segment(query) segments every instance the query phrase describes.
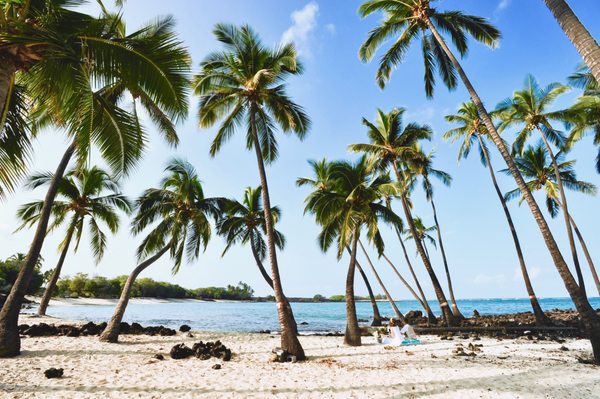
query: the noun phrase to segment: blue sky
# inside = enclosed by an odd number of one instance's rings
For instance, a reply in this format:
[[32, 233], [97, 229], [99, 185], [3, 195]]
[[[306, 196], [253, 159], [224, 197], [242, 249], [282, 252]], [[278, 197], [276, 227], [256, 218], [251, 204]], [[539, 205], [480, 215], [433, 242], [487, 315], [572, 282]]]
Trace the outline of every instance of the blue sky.
[[[406, 62], [397, 69], [384, 92], [374, 82], [376, 63], [364, 64], [356, 57], [359, 46], [381, 17], [373, 16], [363, 20], [357, 14], [360, 0], [226, 0], [219, 2], [128, 0], [123, 10], [130, 31], [159, 15], [174, 14], [181, 37], [192, 53], [195, 71], [203, 56], [219, 47], [210, 32], [217, 21], [252, 25], [271, 46], [284, 40], [295, 41], [306, 68], [305, 74], [288, 82], [292, 98], [305, 107], [314, 124], [306, 140], [280, 135], [280, 159], [268, 168], [273, 203], [281, 207], [284, 215], [278, 228], [287, 236], [288, 246], [278, 257], [285, 290], [289, 296], [331, 295], [343, 292], [348, 259], [337, 262], [334, 251], [323, 255], [315, 244], [318, 231], [310, 215], [303, 216], [303, 201], [308, 192], [295, 186], [295, 178], [311, 174], [306, 159], [355, 157], [346, 150], [348, 144], [367, 140], [361, 118], [373, 119], [377, 108], [406, 107], [405, 120], [431, 124], [436, 138], [426, 146], [436, 150], [436, 166], [449, 172], [454, 178], [451, 188], [436, 186], [436, 199], [457, 298], [526, 296], [510, 234], [487, 172], [475, 157], [457, 163], [457, 147], [440, 138], [450, 127], [443, 119], [469, 97], [461, 86], [451, 93], [439, 85], [434, 100], [424, 98], [422, 61], [416, 51], [409, 52]], [[565, 80], [581, 60], [541, 0], [446, 0], [438, 2], [441, 9], [456, 9], [490, 18], [504, 34], [499, 48], [491, 50], [474, 42], [463, 64], [483, 100], [490, 108], [522, 86], [526, 73], [531, 73], [543, 84]], [[188, 120], [178, 128], [182, 144], [173, 151], [154, 133], [144, 160], [124, 184], [124, 192], [133, 197], [159, 181], [164, 165], [173, 155], [192, 161], [201, 176], [208, 196], [241, 197], [245, 187], [259, 185], [253, 152], [247, 152], [241, 134], [229, 142], [213, 160], [207, 153], [215, 129], [198, 129], [194, 99]], [[172, 277], [169, 259], [163, 259], [144, 272], [146, 276], [192, 287], [248, 282], [261, 296], [270, 293], [253, 261], [249, 248], [235, 247], [222, 259], [223, 239], [215, 236], [197, 263], [183, 266], [178, 275]], [[562, 296], [566, 293], [528, 209], [513, 202], [511, 206], [535, 288], [539, 296]], [[63, 273], [70, 275], [79, 272], [109, 276], [128, 274], [135, 265], [135, 249], [141, 239], [129, 236], [125, 217], [122, 230], [110, 239], [105, 259], [96, 267], [85, 241], [77, 253], [68, 256]], [[0, 206], [0, 259], [27, 250], [32, 234], [31, 230], [12, 234], [17, 225], [14, 214], [20, 204], [43, 196], [42, 191], [16, 193]], [[568, 192], [572, 213], [597, 260], [600, 254], [597, 231], [599, 199]], [[37, 141], [34, 170], [53, 170], [66, 147], [63, 133], [47, 131]], [[592, 171], [596, 150], [589, 137], [578, 144], [568, 157], [577, 160], [578, 178], [599, 184], [599, 176]], [[571, 6], [596, 38], [600, 37], [600, 28], [595, 17], [600, 16], [600, 3], [587, 0], [570, 0]], [[375, 262], [394, 297], [405, 300], [410, 295], [382, 261]], [[47, 239], [43, 251], [46, 268], [53, 267], [58, 257], [56, 248], [62, 236], [60, 231]], [[392, 231], [386, 231], [388, 256], [408, 275], [402, 255]], [[421, 192], [414, 193], [415, 213], [432, 225], [432, 213]], [[549, 221], [567, 259], [569, 254], [562, 219]], [[434, 295], [418, 259], [413, 260], [430, 297]], [[555, 106], [567, 106], [579, 93], [574, 91], [563, 96]], [[514, 188], [511, 179], [502, 176], [499, 181], [504, 191]], [[443, 270], [439, 253], [434, 253], [434, 266], [441, 278]], [[504, 168], [500, 158], [494, 154], [495, 170]], [[357, 294], [365, 294], [363, 283], [357, 280]], [[588, 292], [594, 292], [591, 279]], [[409, 244], [411, 257], [416, 254]], [[96, 12], [92, 4], [87, 11]], [[504, 138], [512, 140], [511, 132]]]

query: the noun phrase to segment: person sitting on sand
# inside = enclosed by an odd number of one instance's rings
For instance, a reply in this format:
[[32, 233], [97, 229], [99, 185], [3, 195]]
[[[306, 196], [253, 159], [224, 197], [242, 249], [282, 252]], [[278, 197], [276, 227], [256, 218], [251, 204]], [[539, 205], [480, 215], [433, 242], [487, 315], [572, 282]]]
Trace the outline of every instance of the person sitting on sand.
[[399, 322], [395, 319], [391, 318], [388, 325], [389, 332], [388, 336], [382, 339], [379, 333], [377, 338], [378, 342], [388, 346], [392, 346], [413, 345], [421, 343], [416, 337], [413, 327], [407, 324], [401, 330], [399, 326]]

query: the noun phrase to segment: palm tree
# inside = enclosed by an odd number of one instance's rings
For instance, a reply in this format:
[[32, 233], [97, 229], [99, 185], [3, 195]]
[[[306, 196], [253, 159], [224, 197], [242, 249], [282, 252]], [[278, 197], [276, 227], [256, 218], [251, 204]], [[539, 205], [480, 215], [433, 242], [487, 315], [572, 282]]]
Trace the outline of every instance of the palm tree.
[[137, 253], [139, 260], [144, 259], [130, 274], [122, 290], [120, 298], [113, 315], [106, 328], [100, 336], [100, 340], [114, 343], [118, 341], [120, 325], [130, 297], [133, 284], [140, 273], [168, 252], [173, 264], [172, 273], [175, 274], [179, 271], [185, 252], [188, 263], [196, 260], [199, 256], [201, 248], [205, 249], [211, 237], [210, 217], [216, 222], [221, 215], [221, 209], [224, 198], [206, 198], [199, 178], [195, 169], [188, 162], [178, 159], [172, 159], [164, 170], [168, 174], [162, 181], [159, 188], [152, 188], [145, 191], [135, 204], [135, 214], [132, 224], [132, 233], [136, 235], [153, 226], [147, 234], [138, 248]]
[[559, 176], [559, 170], [554, 152], [550, 143], [551, 142], [560, 149], [564, 146], [565, 142], [562, 132], [553, 128], [552, 121], [564, 121], [568, 117], [564, 111], [549, 111], [548, 109], [559, 96], [569, 90], [568, 86], [557, 83], [550, 84], [544, 88], [540, 87], [533, 76], [528, 75], [525, 84], [525, 88], [514, 93], [512, 98], [506, 99], [497, 106], [497, 115], [501, 120], [500, 131], [516, 125], [520, 130], [513, 145], [513, 151], [522, 155], [525, 144], [534, 130], [538, 131], [551, 158], [560, 195], [571, 252], [580, 288], [585, 296], [585, 284], [579, 261], [573, 233], [569, 219], [568, 206], [562, 180]]
[[591, 306], [585, 294], [577, 284], [535, 199], [529, 190], [513, 159], [507, 146], [500, 136], [478, 93], [458, 60], [443, 37], [442, 33], [449, 35], [460, 55], [464, 56], [468, 51], [467, 34], [489, 46], [495, 46], [500, 38], [500, 32], [482, 17], [467, 15], [459, 11], [448, 11], [442, 12], [430, 7], [433, 0], [406, 0], [400, 1], [378, 0], [370, 0], [361, 5], [359, 12], [365, 17], [376, 12], [383, 12], [385, 17], [380, 26], [374, 29], [360, 51], [361, 58], [365, 61], [371, 60], [377, 49], [390, 37], [398, 37], [386, 55], [381, 58], [380, 69], [380, 84], [385, 84], [393, 68], [401, 64], [412, 42], [420, 40], [425, 56], [425, 86], [427, 95], [433, 95], [433, 77], [436, 69], [441, 74], [446, 86], [451, 89], [456, 86], [455, 74], [458, 74], [474, 103], [491, 139], [506, 163], [518, 187], [521, 191], [539, 228], [546, 246], [587, 331], [592, 346], [595, 359], [600, 362], [600, 318]]
[[[374, 124], [363, 117], [363, 124], [367, 126], [370, 143], [362, 144], [353, 144], [349, 146], [350, 151], [368, 153], [376, 163], [378, 168], [384, 171], [392, 169], [395, 174], [397, 182], [401, 186], [400, 199], [409, 230], [414, 236], [419, 237], [414, 224], [409, 202], [409, 190], [412, 183], [407, 182], [400, 170], [400, 163], [419, 157], [421, 152], [418, 146], [419, 141], [431, 138], [432, 133], [430, 127], [413, 123], [403, 126], [402, 117], [405, 109], [397, 108], [388, 113], [378, 110], [377, 120]], [[454, 325], [459, 322], [454, 316], [449, 308], [445, 295], [431, 264], [430, 260], [420, 239], [416, 239], [415, 243], [417, 250], [430, 277], [438, 300], [440, 304], [443, 318], [448, 325]]]
[[[567, 141], [567, 146], [571, 147], [575, 142], [580, 140], [588, 133], [594, 133], [594, 145], [600, 145], [600, 85], [593, 77], [588, 67], [581, 65], [575, 73], [569, 77], [569, 83], [573, 86], [584, 90], [584, 95], [578, 98], [576, 103], [572, 107], [567, 110], [567, 116], [568, 124], [572, 126], [571, 132]], [[600, 147], [598, 153], [596, 160], [596, 170], [600, 174]]]
[[[297, 185], [300, 186], [308, 185], [316, 192], [325, 192], [330, 189], [333, 182], [331, 176], [332, 166], [333, 164], [324, 159], [319, 161], [311, 160], [308, 161], [312, 169], [316, 179], [302, 178], [297, 179]], [[373, 319], [372, 326], [381, 326], [381, 317], [375, 296], [374, 296], [371, 285], [365, 273], [357, 259], [356, 262], [356, 267], [364, 282], [368, 292], [373, 311]], [[349, 256], [351, 256], [351, 251], [350, 247], [346, 247]]]
[[427, 154], [423, 154], [419, 157], [409, 162], [410, 169], [417, 175], [422, 177], [423, 181], [423, 187], [426, 197], [432, 208], [435, 225], [435, 230], [437, 234], [437, 240], [439, 244], [446, 275], [449, 293], [452, 303], [452, 311], [455, 317], [459, 319], [465, 319], [457, 305], [454, 293], [450, 272], [442, 238], [440, 225], [438, 219], [436, 207], [433, 198], [433, 186], [429, 176], [437, 177], [445, 186], [450, 186], [452, 179], [450, 175], [443, 171], [432, 167], [432, 163], [434, 156], [433, 152]]
[[[416, 228], [416, 232], [418, 238], [423, 244], [426, 253], [429, 258], [430, 256], [426, 244], [427, 241], [437, 249], [437, 244], [435, 238], [429, 233], [431, 233], [437, 230], [436, 226], [425, 227], [423, 220], [419, 217], [414, 217], [413, 222]], [[412, 232], [408, 231], [407, 234], [407, 239], [415, 241], [415, 237]]]
[[[99, 222], [103, 222], [113, 234], [117, 232], [119, 227], [119, 217], [117, 213], [117, 209], [129, 214], [131, 207], [129, 201], [120, 191], [120, 183], [103, 170], [95, 166], [89, 169], [73, 169], [63, 177], [58, 189], [57, 198], [54, 202], [52, 213], [54, 220], [49, 230], [51, 231], [66, 224], [66, 235], [59, 246], [61, 253], [57, 264], [46, 287], [38, 308], [38, 315], [44, 316], [53, 293], [72, 240], [75, 237], [75, 243], [74, 252], [78, 249], [86, 220], [91, 235], [90, 242], [95, 260], [98, 263], [103, 257], [106, 246], [106, 234], [101, 230]], [[43, 204], [42, 200], [24, 204], [16, 213], [23, 223], [19, 229], [34, 225], [38, 222]], [[42, 173], [31, 176], [28, 181], [28, 187], [33, 189], [50, 184], [53, 178], [52, 173]], [[106, 190], [110, 194], [103, 194]]]
[[467, 158], [474, 144], [476, 144], [479, 150], [480, 158], [482, 164], [487, 167], [496, 193], [501, 204], [512, 236], [524, 281], [537, 324], [540, 325], [547, 325], [552, 324], [550, 320], [544, 313], [535, 294], [526, 265], [521, 246], [513, 220], [503, 194], [499, 187], [491, 160], [488, 147], [484, 138], [489, 139], [487, 129], [480, 117], [477, 108], [474, 103], [472, 101], [461, 104], [456, 114], [446, 116], [446, 121], [460, 125], [447, 131], [444, 135], [444, 139], [454, 141], [462, 140], [459, 150], [458, 159]]
[[[326, 167], [329, 172], [328, 186], [314, 190], [305, 200], [306, 205], [305, 211], [314, 215], [318, 224], [322, 226], [322, 230], [318, 237], [319, 247], [326, 252], [336, 241], [338, 260], [342, 256], [344, 248], [349, 246], [351, 250], [350, 260], [346, 280], [346, 303], [347, 323], [344, 343], [355, 347], [361, 345], [361, 337], [357, 319], [354, 297], [354, 275], [357, 253], [357, 248], [362, 228], [366, 228], [369, 241], [373, 243], [379, 253], [383, 253], [384, 245], [378, 226], [379, 219], [392, 225], [401, 223], [398, 217], [381, 203], [382, 194], [393, 189], [393, 185], [387, 176], [381, 174], [373, 176], [373, 168], [363, 155], [357, 162], [337, 161]], [[301, 186], [313, 181], [309, 179], [298, 179], [297, 184]]]
[[242, 123], [247, 125], [246, 141], [248, 149], [255, 149], [262, 191], [268, 251], [281, 331], [281, 347], [300, 361], [306, 358], [294, 328], [293, 314], [282, 288], [275, 246], [274, 227], [265, 163], [272, 163], [278, 156], [277, 142], [275, 136], [276, 124], [286, 133], [294, 132], [301, 140], [309, 130], [310, 122], [302, 108], [291, 100], [286, 93], [285, 78], [302, 73], [302, 67], [297, 58], [296, 50], [291, 43], [273, 50], [264, 46], [255, 32], [248, 26], [237, 27], [225, 24], [217, 24], [213, 32], [226, 50], [208, 55], [201, 64], [201, 71], [195, 76], [194, 85], [195, 93], [200, 96], [199, 113], [200, 126], [206, 128], [214, 125], [219, 119], [223, 119], [211, 146], [210, 155], [214, 156]]
[[[555, 176], [553, 164], [549, 158], [549, 153], [542, 143], [534, 147], [529, 146], [522, 155], [515, 160], [523, 176], [527, 179], [527, 183], [532, 192], [540, 190], [544, 190], [546, 194], [546, 202], [549, 213], [552, 217], [556, 217], [561, 207], [559, 191]], [[559, 152], [556, 157], [560, 176], [564, 186], [574, 191], [591, 195], [596, 195], [598, 189], [593, 184], [578, 180], [573, 167], [576, 161], [564, 161], [564, 154]], [[600, 293], [600, 281], [587, 246], [580, 231], [574, 221], [572, 215], [568, 215], [571, 225], [575, 231], [588, 263], [598, 292]], [[519, 190], [512, 190], [505, 194], [506, 199], [510, 200], [520, 196]]]
[[585, 62], [590, 68], [597, 82], [600, 82], [600, 46], [581, 22], [565, 0], [544, 0], [546, 5], [552, 13], [566, 35], [575, 47]]
[[[74, 39], [67, 42], [73, 54], [86, 54], [85, 63], [66, 64], [52, 58], [46, 59], [20, 76], [30, 98], [34, 100], [30, 114], [35, 128], [57, 127], [67, 132], [70, 142], [54, 173], [54, 179], [49, 185], [28, 257], [0, 313], [0, 357], [17, 356], [20, 352], [20, 341], [18, 331], [18, 317], [22, 299], [44, 242], [54, 200], [62, 177], [73, 155], [77, 154], [80, 166], [88, 159], [93, 144], [97, 146], [102, 156], [117, 175], [127, 174], [141, 157], [147, 138], [136, 111], [137, 104], [141, 105], [170, 144], [176, 145], [178, 141], [174, 123], [187, 116], [187, 87], [190, 57], [173, 32], [173, 20], [167, 17], [126, 36], [123, 32], [123, 21], [117, 16], [106, 14], [100, 18], [88, 21], [81, 27], [86, 43]], [[135, 105], [127, 104], [127, 110], [121, 106], [130, 95]], [[28, 43], [36, 38], [20, 38], [12, 39]], [[104, 85], [95, 91], [97, 84]]]
[[[266, 257], [267, 247], [263, 237], [266, 231], [265, 225], [264, 212], [261, 201], [262, 191], [261, 186], [255, 188], [247, 187], [244, 193], [243, 202], [241, 203], [235, 200], [227, 200], [223, 207], [223, 217], [217, 222], [218, 234], [224, 236], [227, 244], [221, 255], [224, 256], [231, 246], [237, 243], [246, 245], [249, 243], [255, 260], [260, 272], [269, 286], [273, 289], [273, 281], [263, 266], [263, 262]], [[285, 238], [282, 233], [274, 228], [274, 236], [276, 248], [283, 250], [285, 246]], [[271, 208], [274, 224], [281, 218], [281, 211], [277, 206]]]

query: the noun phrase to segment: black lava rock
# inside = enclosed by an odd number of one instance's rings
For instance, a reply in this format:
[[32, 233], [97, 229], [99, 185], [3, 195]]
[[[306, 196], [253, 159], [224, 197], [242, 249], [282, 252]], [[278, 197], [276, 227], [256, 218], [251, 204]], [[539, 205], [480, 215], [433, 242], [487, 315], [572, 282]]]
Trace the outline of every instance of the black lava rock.
[[188, 332], [192, 329], [191, 328], [189, 325], [183, 324], [185, 325], [181, 325], [179, 329], [180, 332]]
[[192, 349], [188, 347], [184, 344], [180, 344], [173, 346], [170, 352], [170, 357], [173, 359], [184, 359], [189, 357], [193, 355], [195, 353]]
[[45, 377], [49, 379], [54, 378], [60, 378], [63, 376], [64, 372], [65, 371], [61, 368], [50, 368], [44, 371], [44, 373]]

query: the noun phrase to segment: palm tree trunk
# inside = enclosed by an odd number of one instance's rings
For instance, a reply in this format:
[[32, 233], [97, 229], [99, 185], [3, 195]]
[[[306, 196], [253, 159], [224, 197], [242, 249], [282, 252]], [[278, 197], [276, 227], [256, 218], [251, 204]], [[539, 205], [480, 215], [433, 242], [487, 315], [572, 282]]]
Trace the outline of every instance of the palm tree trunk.
[[479, 112], [492, 139], [506, 163], [531, 211], [543, 237], [545, 243], [568, 292], [578, 311], [582, 322], [588, 334], [593, 350], [595, 361], [600, 363], [600, 318], [591, 306], [586, 296], [577, 284], [566, 263], [561, 253], [549, 227], [537, 203], [519, 171], [504, 142], [498, 133], [489, 114], [485, 108], [481, 99], [471, 83], [462, 67], [444, 40], [430, 20], [427, 20], [427, 24], [433, 35], [450, 59], [459, 74]]
[[368, 263], [370, 266], [378, 282], [385, 294], [387, 299], [395, 313], [397, 318], [401, 323], [405, 324], [406, 322], [403, 315], [399, 310], [396, 304], [380, 277], [369, 256], [360, 239], [359, 238], [358, 244], [359, 242], [360, 247], [366, 258]]
[[[454, 294], [453, 287], [446, 255], [444, 247], [441, 233], [441, 229], [438, 221], [436, 208], [432, 195], [430, 198], [430, 203], [432, 207], [434, 220], [436, 228], [437, 236], [444, 265], [447, 281], [449, 293], [452, 303], [452, 311], [455, 317], [459, 319], [464, 319], [464, 317], [458, 308]], [[428, 185], [430, 185], [428, 178], [425, 176]]]
[[502, 205], [503, 210], [509, 226], [515, 247], [518, 256], [521, 272], [522, 273], [526, 288], [534, 314], [536, 320], [536, 324], [541, 326], [552, 324], [551, 320], [545, 315], [540, 305], [531, 283], [528, 271], [525, 262], [520, 243], [511, 215], [501, 190], [498, 185], [489, 155], [481, 137], [478, 133], [477, 135], [478, 139], [484, 155], [496, 193]]
[[600, 82], [600, 47], [596, 41], [578, 18], [565, 0], [544, 0], [547, 6], [550, 10], [566, 35], [575, 47], [591, 71], [596, 81]]
[[76, 147], [73, 142], [68, 148], [64, 154], [55, 172], [47, 192], [41, 212], [40, 217], [33, 241], [23, 265], [0, 312], [0, 358], [7, 357], [13, 357], [20, 354], [20, 339], [18, 329], [18, 319], [22, 301], [24, 297], [37, 262], [45, 239], [52, 208], [60, 182], [71, 158], [75, 151]]
[[587, 296], [585, 288], [585, 283], [579, 260], [576, 246], [569, 217], [570, 214], [568, 210], [568, 206], [565, 192], [557, 162], [555, 156], [544, 132], [538, 127], [541, 136], [549, 153], [553, 167], [562, 202], [560, 205], [562, 209], [570, 247], [575, 269], [578, 277], [578, 284], [584, 295]]
[[254, 240], [251, 236], [251, 250], [258, 268], [261, 274], [269, 286], [273, 289], [273, 280], [265, 269], [263, 264], [255, 248], [254, 244]]
[[575, 223], [575, 222], [571, 215], [569, 215], [570, 222], [577, 236], [585, 256], [589, 266], [594, 282], [600, 295], [600, 281], [592, 258], [590, 254], [587, 246], [580, 231]]
[[[404, 256], [412, 276], [415, 282], [421, 298], [422, 302], [427, 313], [429, 322], [436, 324], [437, 322], [437, 318], [433, 313], [426, 298], [425, 294], [413, 268], [403, 239], [399, 228], [395, 225], [395, 230], [403, 251]], [[391, 204], [389, 200], [387, 201], [387, 205], [391, 210]]]
[[37, 312], [38, 316], [45, 316], [48, 305], [53, 293], [60, 275], [62, 267], [64, 263], [69, 248], [73, 233], [74, 228], [69, 228], [67, 235], [65, 239], [65, 243], [58, 262], [52, 274], [51, 278], [46, 287]]
[[140, 273], [144, 271], [148, 267], [155, 262], [161, 257], [170, 249], [171, 245], [169, 244], [164, 247], [158, 252], [135, 267], [135, 268], [129, 276], [122, 290], [119, 301], [116, 307], [113, 315], [107, 326], [99, 337], [100, 341], [114, 343], [118, 342], [120, 327], [124, 314], [130, 298], [132, 289], [135, 282]]
[[0, 131], [2, 131], [6, 122], [6, 118], [5, 117], [8, 111], [8, 107], [13, 84], [14, 82], [14, 76], [17, 69], [16, 64], [12, 61], [10, 57], [3, 57], [0, 54], [0, 123], [1, 121]]
[[347, 275], [345, 291], [347, 322], [344, 340], [344, 344], [352, 346], [361, 346], [361, 334], [357, 319], [356, 310], [354, 290], [354, 276], [357, 254], [358, 229], [355, 229], [352, 236], [352, 243], [350, 259]]
[[414, 290], [410, 285], [403, 277], [399, 272], [395, 266], [385, 254], [382, 254], [383, 257], [399, 278], [403, 284], [409, 291], [421, 306], [422, 307], [427, 311], [425, 305]]
[[263, 208], [265, 220], [267, 243], [271, 268], [271, 274], [275, 298], [277, 305], [278, 315], [281, 331], [281, 345], [282, 349], [295, 356], [300, 361], [306, 358], [304, 351], [298, 339], [296, 329], [293, 327], [296, 325], [291, 308], [284, 294], [281, 283], [274, 241], [273, 220], [267, 179], [262, 152], [257, 131], [255, 117], [255, 109], [250, 109], [250, 119], [253, 143], [256, 155], [262, 190]]
[[[409, 230], [414, 238], [415, 245], [424, 265], [425, 268], [430, 277], [437, 298], [439, 303], [443, 319], [447, 326], [455, 326], [459, 324], [458, 320], [452, 313], [448, 305], [445, 295], [425, 250], [419, 236], [411, 213], [409, 207], [408, 202], [406, 197], [406, 193], [402, 193], [401, 198], [402, 207], [404, 211], [405, 218], [409, 226]], [[394, 162], [393, 167], [398, 182], [401, 182], [401, 177], [397, 166]]]
[[373, 311], [373, 320], [370, 326], [382, 326], [382, 319], [379, 310], [378, 305], [373, 292], [370, 284], [364, 271], [360, 265], [358, 261], [356, 261], [356, 267], [360, 274], [366, 286], [372, 307]]

